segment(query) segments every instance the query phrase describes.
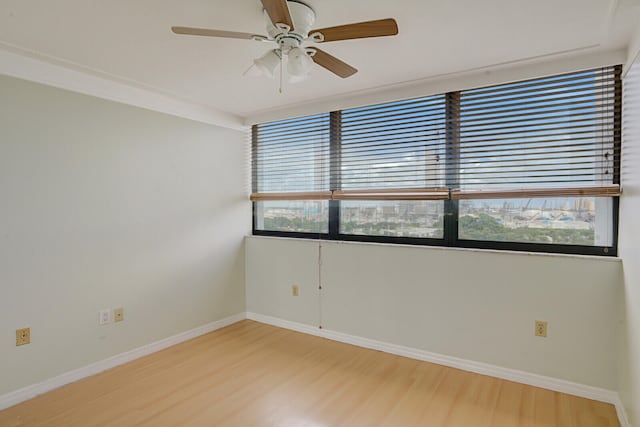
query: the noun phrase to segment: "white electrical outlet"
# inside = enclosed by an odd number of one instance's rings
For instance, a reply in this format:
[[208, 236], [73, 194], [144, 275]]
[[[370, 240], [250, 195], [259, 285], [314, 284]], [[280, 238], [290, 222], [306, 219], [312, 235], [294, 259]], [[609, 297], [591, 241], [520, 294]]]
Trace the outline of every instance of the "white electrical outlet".
[[102, 325], [107, 324], [111, 322], [111, 310], [107, 309], [103, 310], [100, 310], [99, 315], [99, 324]]

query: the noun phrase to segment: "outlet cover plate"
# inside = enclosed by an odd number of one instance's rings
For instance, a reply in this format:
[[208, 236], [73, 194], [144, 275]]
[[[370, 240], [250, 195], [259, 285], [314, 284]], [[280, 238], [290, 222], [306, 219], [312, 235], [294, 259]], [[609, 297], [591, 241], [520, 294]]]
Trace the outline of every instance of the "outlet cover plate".
[[547, 337], [547, 322], [545, 321], [540, 321], [536, 320], [535, 323], [535, 336], [542, 337]]
[[20, 329], [16, 329], [16, 346], [27, 345], [25, 344], [30, 344], [30, 328], [24, 328]]

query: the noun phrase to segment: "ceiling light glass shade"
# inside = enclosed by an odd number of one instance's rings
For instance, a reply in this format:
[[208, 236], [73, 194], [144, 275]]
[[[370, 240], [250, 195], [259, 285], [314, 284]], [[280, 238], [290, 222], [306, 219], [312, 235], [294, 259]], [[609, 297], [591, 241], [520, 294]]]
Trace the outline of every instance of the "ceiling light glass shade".
[[306, 81], [310, 76], [310, 72], [309, 74], [301, 75], [300, 76], [290, 75], [288, 79], [289, 83], [295, 84], [296, 83], [300, 83]]
[[308, 75], [313, 65], [313, 61], [306, 52], [303, 48], [296, 47], [291, 49], [288, 54], [288, 62], [287, 67], [288, 73], [292, 76], [304, 76]]
[[257, 68], [255, 64], [252, 64], [243, 74], [243, 76], [258, 77], [262, 77], [262, 72]]
[[261, 74], [273, 79], [275, 70], [280, 62], [280, 56], [276, 50], [271, 50], [259, 58], [254, 60], [254, 66]]

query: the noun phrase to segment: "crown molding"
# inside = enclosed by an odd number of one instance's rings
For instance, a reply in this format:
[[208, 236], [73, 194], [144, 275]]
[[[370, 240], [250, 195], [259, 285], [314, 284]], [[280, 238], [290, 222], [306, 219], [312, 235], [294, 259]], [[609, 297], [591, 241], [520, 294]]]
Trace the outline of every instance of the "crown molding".
[[19, 48], [0, 41], [0, 74], [35, 82], [79, 93], [122, 103], [150, 110], [217, 126], [239, 130], [245, 129], [242, 117], [211, 107], [193, 103], [155, 88], [149, 87], [137, 82], [124, 79], [81, 66], [77, 64]]
[[592, 52], [601, 45], [591, 45], [565, 51], [558, 52], [449, 73], [432, 76], [421, 79], [393, 84], [317, 99], [315, 101], [289, 105], [284, 107], [253, 112], [245, 115], [245, 125], [250, 125], [332, 111], [443, 93], [456, 90], [462, 90], [535, 78], [611, 65], [625, 64], [628, 52], [624, 49]]
[[591, 52], [600, 46], [595, 45], [471, 69], [356, 91], [272, 109], [237, 115], [212, 107], [198, 104], [135, 81], [128, 80], [70, 62], [0, 42], [0, 74], [6, 75], [55, 87], [205, 123], [237, 130], [245, 130], [253, 124], [379, 103], [478, 87], [615, 64], [629, 64], [633, 46], [640, 43], [631, 43], [628, 50], [622, 50]]
[[637, 27], [632, 37], [628, 47], [626, 61], [623, 70], [623, 79], [627, 74], [640, 55], [640, 26]]

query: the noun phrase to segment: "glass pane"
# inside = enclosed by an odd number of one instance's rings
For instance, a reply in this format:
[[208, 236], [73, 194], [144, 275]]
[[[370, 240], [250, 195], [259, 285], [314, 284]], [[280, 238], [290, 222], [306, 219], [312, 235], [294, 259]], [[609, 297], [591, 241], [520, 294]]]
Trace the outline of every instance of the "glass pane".
[[423, 238], [443, 238], [443, 217], [444, 203], [440, 201], [341, 201], [340, 206], [340, 233], [345, 234]]
[[612, 198], [585, 197], [583, 198], [549, 198], [517, 199], [461, 200], [459, 204], [459, 239], [494, 241], [565, 244], [592, 246], [612, 246]]
[[256, 230], [296, 232], [328, 233], [328, 201], [270, 201], [268, 202], [256, 202], [255, 206], [256, 224]]

